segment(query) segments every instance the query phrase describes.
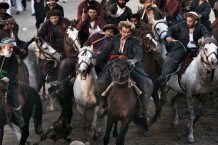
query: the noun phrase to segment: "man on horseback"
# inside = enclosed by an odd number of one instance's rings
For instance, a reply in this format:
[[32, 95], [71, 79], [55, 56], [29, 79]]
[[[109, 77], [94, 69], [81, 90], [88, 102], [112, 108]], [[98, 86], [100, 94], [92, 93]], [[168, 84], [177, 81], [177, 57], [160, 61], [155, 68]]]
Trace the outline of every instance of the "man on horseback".
[[13, 44], [14, 40], [8, 37], [5, 38], [1, 40], [0, 59], [0, 65], [1, 63], [0, 70], [0, 79], [9, 84], [8, 89], [8, 99], [11, 105], [16, 117], [16, 121], [17, 125], [21, 128], [23, 128], [25, 124], [24, 120], [22, 116], [21, 105], [18, 99], [18, 90], [17, 92], [18, 86], [17, 76], [18, 70], [18, 62], [16, 56], [13, 52]]
[[[111, 55], [124, 55], [128, 58], [130, 62], [134, 67], [134, 69], [130, 72], [131, 76], [137, 83], [137, 85], [142, 92], [140, 99], [142, 106], [142, 116], [145, 116], [147, 112], [149, 99], [150, 99], [152, 91], [153, 91], [153, 84], [152, 82], [145, 73], [142, 65], [140, 61], [142, 60], [143, 55], [139, 40], [134, 37], [130, 37], [131, 33], [135, 28], [134, 24], [131, 23], [127, 21], [121, 21], [118, 27], [121, 33], [115, 36], [114, 36], [108, 45], [97, 57], [97, 58], [92, 60], [93, 65], [95, 65], [103, 61], [103, 60], [107, 60], [110, 56]], [[105, 97], [100, 95], [106, 90], [106, 89], [112, 81], [111, 78], [109, 70], [110, 68], [110, 64], [106, 66], [106, 67], [99, 77], [96, 82], [96, 97], [103, 101], [100, 102], [100, 104], [99, 117], [103, 116], [106, 113], [106, 109], [104, 108], [105, 102]]]
[[[71, 22], [67, 18], [61, 17], [61, 15], [60, 11], [56, 10], [51, 10], [47, 13], [47, 17], [50, 19], [43, 23], [43, 24], [38, 33], [38, 36], [48, 43], [58, 52], [62, 54], [62, 60], [64, 56], [63, 49], [63, 39], [65, 34], [65, 30], [66, 30], [68, 26], [71, 26]], [[54, 61], [48, 60], [40, 60], [40, 66], [43, 71], [43, 76], [47, 76], [47, 80], [48, 82], [53, 78], [51, 77], [55, 74], [54, 69]]]
[[[167, 55], [167, 57], [163, 65], [162, 72], [162, 73], [158, 78], [159, 83], [163, 85], [164, 84], [166, 83], [169, 78], [170, 74], [173, 73], [181, 62], [189, 52], [196, 52], [197, 54], [198, 48], [198, 44], [201, 43], [202, 39], [200, 38], [210, 36], [210, 35], [205, 26], [198, 22], [199, 21], [199, 17], [197, 13], [193, 12], [188, 12], [183, 15], [186, 19], [186, 21], [179, 22], [179, 23], [169, 28], [166, 40], [169, 44], [168, 47], [167, 45], [169, 51]], [[176, 41], [175, 43], [173, 40], [174, 38]]]

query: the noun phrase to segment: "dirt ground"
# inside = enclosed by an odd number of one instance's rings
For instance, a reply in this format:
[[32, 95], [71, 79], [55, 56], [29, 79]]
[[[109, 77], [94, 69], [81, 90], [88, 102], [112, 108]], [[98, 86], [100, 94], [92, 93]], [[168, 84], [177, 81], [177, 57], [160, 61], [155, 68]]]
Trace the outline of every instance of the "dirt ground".
[[[179, 124], [177, 129], [173, 129], [171, 126], [171, 106], [169, 103], [164, 106], [162, 112], [161, 118], [159, 118], [157, 122], [149, 127], [150, 133], [150, 137], [143, 137], [133, 123], [130, 126], [126, 136], [125, 143], [127, 145], [184, 145], [188, 144], [187, 139], [187, 130], [186, 126], [188, 121], [187, 105], [183, 98], [178, 105], [179, 113]], [[209, 97], [208, 101], [200, 119], [197, 123], [194, 130], [195, 145], [218, 145], [218, 125], [217, 121], [218, 115], [218, 98], [213, 97]], [[24, 40], [29, 40], [35, 35], [36, 31], [34, 25], [35, 21], [34, 17], [31, 17], [30, 7], [30, 3], [31, 2], [27, 1], [27, 11], [23, 12], [19, 15], [15, 15], [14, 7], [12, 10], [12, 13], [20, 26], [20, 37]], [[82, 125], [81, 120], [74, 105], [74, 107], [72, 121], [71, 125], [73, 128], [72, 132], [69, 137], [73, 140], [79, 140], [84, 141], [83, 134]], [[46, 112], [46, 108], [48, 104], [48, 100], [43, 102], [44, 113], [43, 116], [43, 128], [44, 132], [58, 117], [60, 112], [60, 108], [57, 104], [57, 109], [51, 113]], [[76, 13], [75, 9], [82, 0], [70, 0], [65, 4], [60, 0], [61, 5], [63, 6], [67, 17], [71, 19], [75, 17]], [[14, 145], [18, 143], [14, 134], [6, 125], [5, 130], [3, 145]], [[30, 128], [30, 135], [28, 140], [31, 144], [37, 142], [40, 138], [34, 132], [33, 123], [31, 119]], [[70, 145], [65, 140], [59, 140], [55, 143], [49, 139], [39, 144], [42, 145]], [[91, 145], [102, 145], [103, 131], [97, 141], [91, 141]], [[136, 4], [137, 0], [131, 0], [128, 5], [132, 8], [136, 10], [139, 5]], [[110, 145], [115, 145], [115, 139], [111, 136]], [[152, 115], [154, 111], [154, 107], [151, 101], [150, 110]], [[92, 113], [90, 110], [89, 116], [89, 120], [92, 121]]]

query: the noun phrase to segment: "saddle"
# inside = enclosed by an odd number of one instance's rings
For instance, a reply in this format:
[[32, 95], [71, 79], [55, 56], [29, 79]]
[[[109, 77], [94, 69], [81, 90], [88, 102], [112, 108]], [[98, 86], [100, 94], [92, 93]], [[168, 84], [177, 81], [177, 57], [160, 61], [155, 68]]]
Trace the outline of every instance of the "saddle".
[[181, 75], [182, 75], [193, 60], [195, 56], [196, 58], [197, 54], [197, 53], [192, 51], [188, 53], [182, 62], [179, 69], [177, 73], [178, 75], [179, 81], [181, 79]]

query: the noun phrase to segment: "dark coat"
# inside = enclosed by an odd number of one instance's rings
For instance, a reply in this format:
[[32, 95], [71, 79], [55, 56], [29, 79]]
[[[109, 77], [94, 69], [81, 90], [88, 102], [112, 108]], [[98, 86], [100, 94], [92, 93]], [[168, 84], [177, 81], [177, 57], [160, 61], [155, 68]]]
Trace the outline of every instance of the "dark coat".
[[46, 20], [46, 22], [44, 22], [41, 28], [38, 32], [38, 36], [50, 44], [53, 48], [59, 52], [62, 52], [63, 50], [63, 40], [65, 33], [65, 29], [66, 31], [67, 27], [71, 25], [70, 19], [69, 21], [68, 19], [63, 17], [59, 17], [59, 23], [56, 25], [57, 29], [57, 34], [53, 29], [53, 24], [49, 21], [51, 20]]
[[[90, 46], [93, 44], [93, 48], [93, 50], [97, 52], [100, 51], [100, 52], [107, 46], [111, 39], [111, 38], [108, 37], [103, 39], [101, 38], [105, 37], [105, 35], [98, 32], [97, 32], [94, 34], [89, 38], [88, 39], [84, 44], [84, 46]], [[95, 42], [96, 42], [97, 43], [93, 43], [95, 44], [92, 43]], [[98, 41], [99, 39], [100, 41]], [[97, 41], [99, 42], [97, 42], [95, 41]]]
[[132, 10], [127, 6], [126, 6], [124, 11], [119, 17], [113, 18], [112, 14], [113, 15], [116, 15], [118, 9], [117, 4], [118, 3], [113, 3], [115, 4], [111, 4], [108, 8], [106, 14], [107, 15], [106, 18], [105, 17], [107, 23], [118, 25], [120, 21], [124, 21], [128, 20], [130, 21], [132, 14]]
[[[47, 12], [51, 10], [49, 6], [48, 5], [47, 3], [46, 6], [45, 6], [43, 11], [41, 15], [37, 21], [36, 22], [36, 27], [39, 28], [40, 24], [43, 23], [46, 17]], [[64, 17], [64, 11], [62, 6], [56, 3], [56, 6], [52, 9], [59, 10], [61, 12], [61, 16]]]
[[16, 55], [13, 53], [12, 54], [10, 57], [5, 57], [0, 55], [0, 64], [1, 66], [4, 58], [5, 58], [4, 64], [3, 65], [2, 70], [4, 70], [8, 71], [6, 75], [4, 76], [7, 77], [8, 77], [11, 83], [12, 82], [17, 82], [18, 67], [18, 63]]
[[[142, 49], [140, 43], [140, 41], [135, 37], [129, 37], [126, 41], [124, 46], [123, 53], [124, 54], [126, 55], [128, 59], [134, 59], [138, 60], [138, 62], [135, 67], [134, 70], [141, 75], [146, 76], [145, 72], [144, 71], [143, 66], [141, 62], [142, 58], [143, 58], [143, 54]], [[115, 54], [119, 53], [120, 45], [121, 35], [119, 34], [113, 37], [107, 47], [98, 55], [96, 59], [97, 63], [99, 63], [103, 61], [107, 61], [109, 58], [111, 54]]]
[[[78, 20], [81, 20], [81, 17], [84, 9], [85, 14], [87, 11], [87, 9], [89, 5], [88, 4], [86, 0], [84, 0], [84, 1], [80, 3], [77, 9], [77, 16]], [[97, 8], [97, 14], [99, 18], [103, 18], [104, 12], [103, 8], [101, 4], [99, 2], [95, 1], [93, 5]]]
[[209, 20], [209, 16], [211, 11], [211, 7], [209, 3], [205, 0], [201, 5], [198, 5], [199, 1], [200, 0], [193, 0], [190, 5], [190, 11], [193, 11], [197, 13], [197, 14], [201, 14], [202, 16], [200, 19], [201, 23], [206, 26], [206, 27], [210, 32], [211, 28], [211, 22]]
[[106, 18], [106, 12], [109, 6], [112, 4], [116, 3], [116, 0], [107, 0], [109, 1], [105, 0], [102, 0], [101, 3], [102, 6], [104, 11], [104, 18]]
[[[76, 27], [79, 32], [78, 35], [81, 45], [83, 45], [88, 38], [90, 34], [89, 33], [89, 28], [91, 28], [89, 19], [87, 19], [87, 20], [83, 22], [80, 20]], [[103, 18], [99, 18], [99, 16], [95, 21], [94, 29], [95, 27], [96, 29], [98, 25], [99, 28], [101, 28], [106, 24]]]
[[[144, 10], [144, 8], [141, 9], [136, 12], [140, 15], [140, 18], [144, 21], [142, 22], [148, 23], [148, 17], [146, 13], [145, 14], [143, 18], [142, 17]], [[164, 17], [160, 12], [155, 9], [153, 9], [154, 16], [154, 20], [159, 20], [164, 18]]]
[[[187, 45], [189, 42], [189, 29], [187, 25], [186, 21], [183, 21], [173, 26], [168, 29], [167, 37], [171, 37], [177, 40], [181, 41], [184, 46], [187, 47]], [[193, 39], [197, 47], [198, 45], [198, 40], [202, 37], [209, 37], [210, 35], [210, 34], [204, 25], [203, 25], [199, 23], [197, 23], [194, 30], [193, 35]]]

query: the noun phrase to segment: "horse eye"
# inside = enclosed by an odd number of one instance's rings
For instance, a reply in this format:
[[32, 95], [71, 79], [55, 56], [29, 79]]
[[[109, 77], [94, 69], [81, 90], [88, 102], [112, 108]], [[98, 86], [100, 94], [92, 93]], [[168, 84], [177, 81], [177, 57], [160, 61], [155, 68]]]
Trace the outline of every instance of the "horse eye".
[[159, 31], [161, 29], [157, 28], [156, 30]]
[[209, 49], [205, 48], [204, 50], [207, 51]]

